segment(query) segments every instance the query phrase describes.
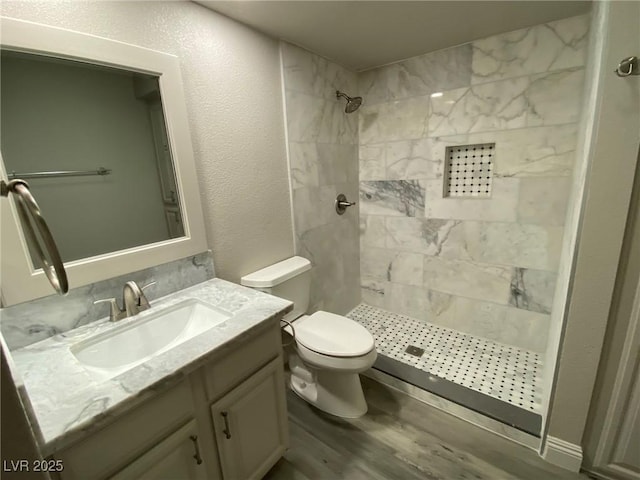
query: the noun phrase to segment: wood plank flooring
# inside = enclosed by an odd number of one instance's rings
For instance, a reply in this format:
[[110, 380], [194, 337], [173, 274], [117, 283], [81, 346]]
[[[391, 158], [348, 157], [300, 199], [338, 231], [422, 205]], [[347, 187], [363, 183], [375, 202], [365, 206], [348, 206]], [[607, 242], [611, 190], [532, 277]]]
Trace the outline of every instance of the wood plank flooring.
[[583, 480], [589, 477], [568, 472], [547, 463], [535, 452], [470, 424], [369, 379], [362, 378], [369, 407], [368, 414], [357, 420], [342, 420], [319, 411], [288, 391], [288, 402], [290, 433], [290, 449], [266, 476], [267, 480], [414, 480], [443, 480], [466, 479], [486, 480], [519, 479], [543, 480], [550, 479]]

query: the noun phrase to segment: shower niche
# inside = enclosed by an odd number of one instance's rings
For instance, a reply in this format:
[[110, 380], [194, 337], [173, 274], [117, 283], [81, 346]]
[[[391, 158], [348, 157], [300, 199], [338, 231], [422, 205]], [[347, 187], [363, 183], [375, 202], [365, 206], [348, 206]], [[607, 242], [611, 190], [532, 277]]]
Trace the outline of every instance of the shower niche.
[[490, 198], [492, 182], [495, 151], [495, 143], [485, 143], [481, 144], [450, 146], [446, 148], [445, 155], [444, 190], [444, 197], [467, 198]]

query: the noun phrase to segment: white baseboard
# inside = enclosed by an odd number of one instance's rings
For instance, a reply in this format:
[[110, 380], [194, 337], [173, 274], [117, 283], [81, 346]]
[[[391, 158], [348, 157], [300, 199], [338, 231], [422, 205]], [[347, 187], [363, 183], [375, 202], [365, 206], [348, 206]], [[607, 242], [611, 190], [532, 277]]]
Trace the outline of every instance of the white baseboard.
[[581, 466], [583, 457], [582, 452], [582, 447], [551, 436], [547, 436], [546, 443], [542, 456], [547, 462], [574, 472], [578, 472]]

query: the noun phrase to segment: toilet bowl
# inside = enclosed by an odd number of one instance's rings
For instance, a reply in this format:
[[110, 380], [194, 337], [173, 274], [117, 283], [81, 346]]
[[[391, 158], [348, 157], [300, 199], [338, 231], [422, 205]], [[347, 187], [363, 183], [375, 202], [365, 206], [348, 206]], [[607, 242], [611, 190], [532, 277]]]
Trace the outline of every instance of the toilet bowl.
[[305, 315], [309, 303], [310, 273], [311, 263], [302, 257], [293, 257], [241, 278], [241, 284], [293, 301], [295, 309], [283, 318], [291, 325], [284, 328], [294, 339], [294, 349], [289, 355], [289, 365], [291, 373], [290, 386], [297, 395], [325, 412], [344, 418], [358, 418], [368, 411], [358, 374], [372, 367], [377, 355], [373, 336], [361, 325], [343, 316], [321, 311]]

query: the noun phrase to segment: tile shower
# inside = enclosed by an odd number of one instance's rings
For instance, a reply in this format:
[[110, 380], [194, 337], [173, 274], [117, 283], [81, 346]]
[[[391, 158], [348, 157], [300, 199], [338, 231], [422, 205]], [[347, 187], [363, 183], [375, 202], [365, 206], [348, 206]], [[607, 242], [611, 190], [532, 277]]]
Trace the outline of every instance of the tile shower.
[[[346, 171], [348, 197], [353, 185], [352, 152], [339, 158], [324, 145], [358, 145], [360, 297], [350, 287], [354, 274], [344, 278], [343, 289], [326, 290], [336, 277], [321, 273], [316, 285], [325, 286], [316, 297], [329, 312], [344, 313], [344, 307], [361, 303], [348, 314], [375, 334], [380, 356], [391, 360], [377, 364], [380, 369], [393, 365], [392, 375], [414, 379], [416, 370], [440, 377], [514, 407], [539, 415], [542, 407], [541, 374], [549, 327], [576, 147], [590, 16], [583, 15], [511, 32], [413, 58], [356, 75], [299, 48], [282, 44], [294, 213], [299, 254], [312, 256], [315, 263], [341, 261], [347, 269], [351, 258], [343, 254], [330, 261], [336, 245], [356, 256], [359, 252], [334, 218], [320, 207], [336, 192], [324, 185], [318, 172], [337, 168]], [[364, 97], [362, 108], [350, 116], [328, 106], [336, 88]], [[323, 233], [309, 221], [326, 225]], [[357, 116], [358, 128], [354, 133], [351, 124]], [[307, 241], [312, 231], [316, 243]], [[414, 355], [405, 351], [414, 345]]]

